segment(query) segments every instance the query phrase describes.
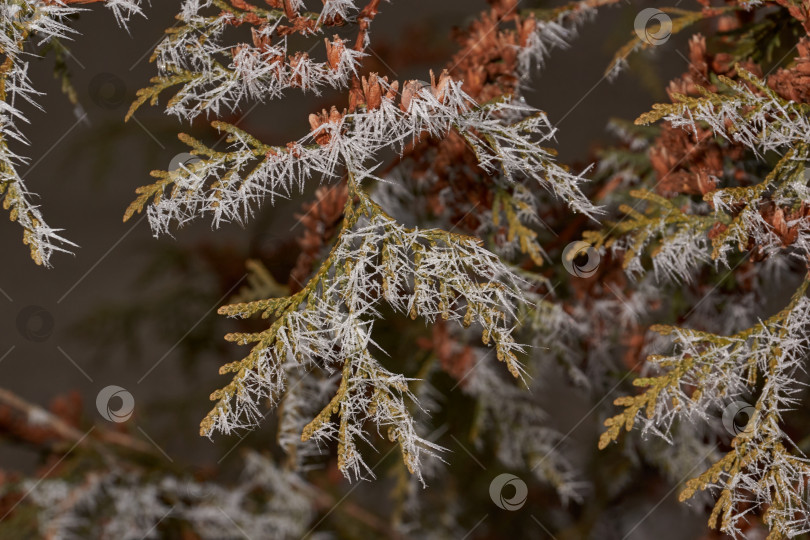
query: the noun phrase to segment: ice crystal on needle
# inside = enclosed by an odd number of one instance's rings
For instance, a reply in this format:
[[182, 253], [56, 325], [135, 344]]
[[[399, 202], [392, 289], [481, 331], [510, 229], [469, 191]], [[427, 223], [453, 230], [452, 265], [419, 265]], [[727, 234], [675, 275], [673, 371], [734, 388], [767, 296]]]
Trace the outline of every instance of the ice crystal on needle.
[[35, 98], [39, 93], [32, 87], [28, 77], [28, 65], [23, 48], [29, 38], [45, 41], [56, 38], [65, 38], [70, 30], [64, 23], [65, 18], [79, 10], [62, 5], [26, 1], [14, 3], [4, 3], [0, 8], [0, 46], [6, 55], [6, 60], [0, 68], [0, 195], [4, 196], [3, 205], [10, 213], [10, 219], [19, 223], [24, 232], [23, 241], [30, 247], [33, 260], [38, 264], [50, 265], [50, 257], [54, 251], [66, 251], [65, 247], [73, 245], [59, 235], [59, 229], [53, 229], [45, 223], [38, 205], [33, 201], [37, 196], [29, 191], [18, 169], [29, 161], [11, 150], [9, 143], [13, 142], [27, 144], [27, 140], [18, 128], [18, 122], [29, 122], [19, 108], [20, 101], [36, 105]]
[[[214, 126], [228, 133], [231, 148], [224, 152], [214, 150], [187, 136], [181, 137], [202, 160], [171, 172], [155, 171], [158, 182], [138, 189], [139, 197], [130, 207], [127, 217], [151, 203], [147, 210], [155, 234], [168, 232], [172, 223], [183, 224], [201, 215], [212, 214], [214, 226], [231, 221], [243, 222], [250, 216], [255, 206], [265, 198], [286, 197], [295, 189], [302, 191], [308, 180], [326, 181], [339, 179], [346, 169], [362, 175], [371, 175], [370, 165], [384, 148], [401, 151], [423, 134], [441, 138], [454, 129], [461, 133], [476, 151], [481, 167], [488, 172], [503, 174], [508, 181], [528, 178], [555, 194], [577, 211], [594, 216], [600, 212], [581, 192], [582, 176], [572, 174], [554, 162], [551, 155], [539, 144], [552, 138], [554, 131], [544, 114], [518, 103], [500, 102], [477, 107], [458, 85], [444, 74], [433, 87], [424, 88], [414, 80], [404, 84], [400, 104], [395, 101], [398, 83], [390, 84], [373, 76], [364, 82], [368, 92], [379, 92], [375, 106], [344, 115], [334, 109], [329, 113], [309, 116], [313, 131], [301, 139], [285, 146], [267, 146], [240, 129], [215, 121]], [[521, 117], [516, 123], [505, 123], [503, 117]]]
[[810, 301], [804, 296], [809, 282], [805, 282], [796, 293], [789, 306], [773, 317], [739, 333], [728, 337], [693, 330], [669, 327], [656, 327], [658, 332], [671, 335], [677, 344], [675, 354], [666, 356], [658, 355], [649, 358], [660, 374], [636, 379], [633, 384], [646, 389], [641, 395], [618, 398], [615, 403], [626, 408], [624, 412], [606, 421], [607, 430], [602, 436], [599, 446], [604, 447], [624, 429], [640, 423], [643, 431], [668, 438], [676, 420], [687, 422], [705, 421], [710, 411], [722, 410], [736, 400], [745, 400], [761, 378], [762, 389], [756, 402], [755, 411], [733, 440], [731, 450], [704, 473], [689, 481], [680, 496], [681, 500], [691, 498], [698, 490], [717, 489], [720, 493], [710, 520], [712, 525], [732, 534], [740, 534], [740, 524], [751, 505], [765, 508], [764, 519], [771, 529], [788, 538], [810, 531], [810, 511], [803, 488], [810, 477], [810, 462], [782, 429], [781, 425], [784, 414], [798, 404], [802, 385], [796, 380], [810, 347]]
[[[552, 9], [535, 8], [520, 0], [488, 0], [488, 7], [452, 34], [459, 48], [420, 80], [393, 80], [374, 73], [377, 60], [391, 73], [434, 61], [428, 39], [404, 33], [372, 50], [370, 27], [389, 6], [384, 0], [176, 0], [181, 12], [154, 49], [155, 77], [140, 91], [127, 116], [160, 101], [163, 111], [204, 131], [209, 120], [221, 140], [210, 146], [202, 136], [179, 135], [195, 158], [171, 171], [155, 171], [124, 214], [146, 213], [154, 236], [172, 233], [195, 220], [207, 219], [214, 227], [266, 217], [263, 205], [314, 191], [295, 224], [303, 231], [291, 244], [301, 248], [293, 264], [286, 243], [252, 242], [248, 284], [219, 311], [235, 326], [226, 339], [246, 348], [242, 358], [222, 366], [222, 384], [200, 434], [211, 437], [257, 428], [272, 411], [286, 472], [261, 467], [250, 472], [292, 493], [283, 500], [263, 496], [251, 511], [242, 504], [268, 486], [248, 485], [247, 491], [211, 491], [238, 528], [260, 535], [301, 536], [316, 508], [329, 516], [334, 502], [328, 494], [300, 485], [294, 471], [320, 479], [321, 452], [336, 456], [336, 467], [348, 478], [395, 477], [394, 498], [404, 507], [380, 521], [371, 511], [343, 510], [353, 527], [344, 529], [339, 512], [322, 521], [339, 532], [367, 527], [386, 537], [491, 536], [504, 519], [490, 504], [509, 510], [521, 507], [521, 495], [541, 493], [527, 482], [539, 480], [582, 508], [565, 514], [553, 509], [541, 518], [552, 528], [586, 537], [631, 537], [641, 524], [614, 518], [630, 501], [646, 501], [661, 481], [683, 485], [680, 498], [701, 507], [714, 499], [709, 525], [737, 538], [768, 528], [771, 540], [810, 534], [808, 438], [801, 435], [810, 420], [801, 403], [810, 351], [810, 13], [805, 0], [698, 2], [698, 6], [637, 9], [619, 0], [579, 0]], [[634, 66], [629, 54], [653, 51], [672, 35], [698, 24], [709, 35], [670, 41], [660, 55], [685, 45], [686, 71], [665, 88], [670, 103], [656, 105], [635, 122], [612, 121], [620, 146], [594, 149], [600, 163], [574, 171], [554, 159], [556, 129], [525, 92], [554, 49], [565, 48], [600, 8], [616, 4], [631, 41], [617, 52], [603, 79]], [[69, 245], [43, 220], [17, 169], [26, 161], [11, 151], [24, 140], [19, 123], [37, 94], [28, 78], [27, 41], [57, 47], [71, 32], [67, 16], [100, 0], [7, 0], [0, 3], [0, 38], [7, 62], [0, 67], [0, 189], [36, 260], [48, 265], [51, 253]], [[85, 486], [43, 479], [33, 501], [43, 509], [40, 529], [69, 536], [97, 499], [116, 509], [106, 534], [143, 536], [194, 530], [200, 537], [227, 537], [229, 523], [195, 494], [206, 486], [193, 483], [186, 498], [169, 479], [146, 481], [119, 473], [90, 477]], [[266, 141], [227, 119], [297, 92], [320, 102], [280, 141]], [[104, 430], [82, 437], [39, 410], [20, 432], [26, 441], [56, 427], [54, 437], [76, 442], [77, 462], [109, 442], [140, 452], [140, 441]], [[594, 456], [566, 451], [569, 437], [587, 418], [608, 418], [598, 446], [608, 452]], [[507, 469], [481, 493], [491, 520], [467, 523], [480, 477], [463, 469]], [[138, 0], [106, 0], [119, 23], [141, 12]], [[369, 452], [392, 442], [403, 458], [393, 463], [371, 461]], [[589, 411], [567, 431], [553, 404]], [[229, 259], [216, 257], [217, 278], [231, 279]], [[186, 306], [187, 287], [172, 288], [172, 301]], [[615, 445], [622, 432], [637, 426], [639, 438]], [[31, 409], [0, 391], [15, 413]], [[442, 489], [413, 495], [429, 481]], [[515, 486], [513, 501], [496, 488]], [[735, 413], [741, 405], [750, 413], [741, 423]], [[157, 303], [162, 315], [177, 304]], [[593, 469], [593, 482], [578, 473]]]
[[[26, 483], [32, 499], [42, 510], [39, 515], [40, 531], [45, 537], [63, 540], [90, 538], [112, 538], [135, 539], [158, 538], [164, 535], [155, 528], [163, 520], [177, 520], [187, 524], [185, 530], [199, 538], [214, 540], [233, 537], [234, 528], [254, 538], [269, 537], [285, 539], [298, 538], [305, 534], [314, 516], [312, 509], [313, 488], [297, 474], [282, 470], [266, 457], [253, 451], [246, 455], [241, 483], [234, 486], [198, 481], [169, 474], [155, 480], [143, 471], [114, 468], [91, 474], [82, 481], [55, 479]], [[114, 509], [113, 514], [105, 514], [108, 508]]]
[[[384, 367], [371, 334], [383, 301], [396, 311], [432, 323], [446, 319], [479, 329], [484, 345], [491, 345], [516, 378], [523, 373], [516, 354], [524, 349], [513, 339], [517, 309], [524, 301], [516, 276], [477, 239], [441, 229], [405, 228], [372, 199], [377, 170], [389, 149], [404, 157], [418, 144], [455, 137], [476, 160], [475, 172], [499, 187], [498, 203], [518, 248], [540, 264], [542, 251], [530, 226], [535, 222], [536, 208], [531, 192], [539, 186], [578, 212], [593, 217], [602, 211], [583, 195], [584, 177], [561, 166], [543, 145], [553, 140], [555, 132], [544, 113], [527, 105], [517, 94], [506, 94], [480, 104], [464, 90], [465, 83], [444, 71], [428, 83], [412, 80], [401, 83], [358, 71], [368, 43], [368, 30], [381, 2], [375, 0], [358, 9], [351, 1], [326, 1], [320, 13], [305, 12], [302, 3], [271, 4], [270, 10], [244, 3], [185, 0], [176, 29], [171, 29], [154, 53], [159, 75], [140, 93], [129, 114], [171, 89], [175, 92], [166, 105], [166, 112], [190, 120], [201, 114], [217, 117], [245, 102], [277, 98], [287, 89], [317, 92], [320, 87], [348, 88], [348, 107], [309, 114], [309, 133], [284, 145], [273, 146], [230, 124], [216, 120], [211, 125], [227, 135], [227, 149], [212, 148], [186, 135], [180, 136], [199, 160], [172, 171], [153, 171], [156, 182], [140, 188], [124, 219], [145, 210], [155, 236], [203, 216], [211, 217], [215, 227], [228, 222], [245, 223], [267, 198], [287, 197], [313, 183], [349, 182], [342, 225], [333, 246], [302, 290], [292, 295], [227, 306], [220, 312], [241, 318], [260, 313], [274, 321], [267, 330], [255, 334], [233, 333], [228, 339], [254, 346], [247, 358], [221, 368], [234, 379], [211, 397], [218, 403], [202, 423], [202, 434], [254, 428], [263, 417], [261, 402], [279, 405], [296, 373], [312, 371], [320, 381], [336, 381], [335, 397], [303, 429], [303, 440], [338, 440], [339, 466], [347, 477], [356, 478], [373, 473], [361, 455], [359, 443], [371, 443], [368, 423], [400, 445], [406, 467], [422, 481], [422, 459], [442, 449], [418, 434], [413, 409], [420, 407], [410, 389], [411, 379]], [[356, 28], [355, 40], [326, 39], [326, 61], [312, 60], [307, 52], [292, 49], [288, 36], [296, 33], [307, 39], [324, 34], [329, 27], [346, 24]], [[226, 48], [222, 44], [224, 33], [231, 27], [251, 26], [250, 41]], [[290, 431], [304, 409], [298, 405], [295, 420], [284, 424], [286, 446], [304, 457], [308, 452], [289, 442]], [[504, 39], [516, 44], [514, 33]]]
[[[340, 21], [355, 21], [358, 10], [350, 0], [326, 0], [320, 14], [303, 11], [303, 2], [287, 2], [285, 9], [264, 9], [242, 10], [237, 2], [222, 11], [221, 3], [211, 0], [185, 0], [178, 16], [179, 26], [168, 33], [155, 50], [152, 59], [157, 63], [159, 75], [152, 79], [153, 86], [141, 90], [130, 111], [130, 115], [145, 101], [150, 100], [154, 103], [162, 92], [174, 86], [180, 86], [169, 102], [166, 111], [188, 121], [201, 114], [216, 116], [235, 110], [246, 100], [262, 101], [281, 97], [284, 90], [294, 88], [318, 93], [320, 87], [346, 88], [352, 76], [356, 76], [359, 60], [365, 56], [364, 45], [354, 49], [347, 41], [336, 36], [324, 39], [327, 61], [314, 61], [307, 52], [289, 50], [287, 35], [274, 42], [273, 38], [284, 22], [295, 22], [303, 35], [322, 35], [326, 29]], [[224, 34], [228, 28], [257, 20], [262, 23], [251, 30], [252, 42], [241, 44], [234, 49], [225, 45]]]
[[[213, 395], [219, 402], [202, 424], [202, 434], [253, 427], [262, 416], [258, 403], [267, 398], [277, 404], [287, 384], [282, 364], [293, 359], [301, 370], [341, 371], [340, 384], [332, 401], [304, 428], [303, 439], [339, 440], [340, 467], [347, 476], [356, 478], [371, 473], [356, 444], [369, 440], [362, 427], [367, 420], [388, 433], [389, 439], [399, 442], [407, 468], [421, 477], [422, 456], [442, 449], [418, 435], [407, 403], [415, 400], [406, 377], [388, 371], [372, 355], [376, 346], [370, 337], [374, 319], [380, 316], [378, 303], [381, 298], [398, 312], [433, 322], [438, 318], [481, 327], [484, 343], [493, 342], [498, 356], [516, 377], [522, 372], [515, 353], [522, 350], [511, 336], [515, 314], [509, 308], [521, 299], [516, 279], [496, 257], [480, 247], [478, 240], [438, 230], [407, 229], [393, 220], [353, 185], [351, 194], [360, 198], [359, 207], [350, 209], [341, 238], [316, 274], [297, 295], [223, 307], [220, 313], [242, 317], [258, 314], [275, 319], [269, 329], [257, 334], [232, 334], [227, 339], [243, 344], [256, 343], [247, 358], [223, 367], [221, 373], [236, 373], [233, 382]], [[339, 419], [335, 424], [331, 419], [336, 412]]]

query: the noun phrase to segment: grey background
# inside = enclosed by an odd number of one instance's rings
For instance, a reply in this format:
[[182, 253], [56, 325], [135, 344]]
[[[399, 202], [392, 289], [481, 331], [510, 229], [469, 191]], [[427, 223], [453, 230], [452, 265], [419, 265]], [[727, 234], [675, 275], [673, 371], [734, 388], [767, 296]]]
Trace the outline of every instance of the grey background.
[[[77, 338], [71, 328], [103, 306], [137, 300], [144, 293], [135, 280], [156, 251], [173, 245], [190, 246], [204, 241], [248, 254], [248, 235], [236, 224], [213, 232], [205, 220], [175, 232], [175, 238], [153, 239], [146, 220], [122, 223], [122, 214], [134, 197], [134, 188], [150, 182], [149, 170], [166, 167], [174, 155], [187, 149], [175, 137], [190, 127], [162, 114], [161, 107], [143, 107], [136, 115], [138, 122], [121, 123], [136, 90], [146, 85], [155, 72], [147, 57], [178, 9], [179, 0], [157, 0], [147, 9], [148, 21], [138, 17], [130, 23], [130, 34], [118, 28], [109, 10], [93, 7], [74, 24], [79, 34], [69, 46], [74, 59], [69, 63], [89, 124], [81, 123], [52, 75], [52, 61], [31, 59], [31, 78], [46, 112], [25, 108], [32, 125], [22, 128], [32, 145], [16, 150], [32, 158], [32, 166], [23, 169], [29, 189], [41, 195], [42, 210], [50, 225], [64, 228], [66, 237], [80, 245], [74, 256], [55, 255], [52, 270], [35, 266], [21, 242], [21, 229], [0, 212], [0, 287], [12, 300], [0, 295], [0, 356], [14, 347], [0, 362], [0, 385], [43, 407], [55, 396], [75, 388], [83, 394], [85, 416], [103, 424], [95, 408], [95, 395], [109, 383], [124, 387], [135, 396], [136, 413], [126, 427], [138, 438], [145, 432], [176, 462], [186, 468], [214, 463], [228, 453], [222, 464], [238, 466], [238, 451], [230, 452], [238, 438], [218, 436], [214, 443], [198, 436], [198, 422], [209, 409], [208, 394], [226, 381], [216, 371], [224, 361], [237, 359], [244, 350], [234, 344], [184, 363], [174, 345], [186, 332], [178, 331], [175, 340], [160, 339], [146, 331], [138, 358], [132, 359], [123, 351], [99, 353], [93, 342]], [[636, 3], [603, 10], [595, 22], [586, 25], [569, 50], [557, 50], [527, 96], [531, 103], [548, 112], [552, 122], [559, 127], [558, 146], [562, 162], [583, 165], [589, 161], [592, 144], [611, 141], [604, 127], [611, 116], [633, 119], [660, 98], [666, 81], [686, 68], [684, 39], [675, 37], [613, 83], [603, 80], [603, 72], [617, 48], [629, 39], [635, 15], [644, 4]], [[463, 23], [486, 2], [407, 0], [385, 4], [372, 29], [372, 49], [402, 45], [404, 28], [429, 24], [437, 43], [453, 49], [448, 37], [450, 27]], [[308, 130], [307, 114], [333, 102], [331, 94], [315, 99], [292, 94], [289, 100], [271, 102], [258, 107], [239, 125], [270, 143], [297, 139]], [[689, 538], [702, 528], [703, 517], [688, 515], [675, 501], [676, 492], [633, 537]], [[254, 237], [267, 250], [289, 242], [295, 233], [293, 214], [308, 197], [303, 195], [269, 210]], [[16, 331], [20, 310], [31, 305], [41, 306], [52, 315], [55, 327], [48, 340], [33, 343]], [[93, 102], [88, 89], [95, 76], [110, 72], [124, 82], [127, 100], [119, 106], [107, 109]], [[0, 464], [33, 472], [37, 456], [29, 450], [0, 443]], [[549, 402], [568, 400], [553, 421], [566, 433], [590, 407], [551, 392]], [[574, 431], [575, 444], [594, 445], [595, 418]], [[444, 60], [402, 70], [398, 78], [427, 78], [427, 68], [441, 69]], [[212, 302], [210, 312], [199, 311], [202, 321], [216, 319], [220, 337], [231, 327], [217, 315]], [[271, 429], [250, 435], [246, 447], [273, 436]], [[167, 308], [161, 324], [171, 325], [175, 314]], [[161, 362], [139, 385], [138, 380], [162, 358]], [[212, 282], [212, 289], [224, 292], [229, 286]], [[196, 133], [205, 133], [205, 122], [197, 122]], [[407, 45], [416, 48], [427, 46], [417, 42]], [[59, 347], [82, 369], [75, 367]]]

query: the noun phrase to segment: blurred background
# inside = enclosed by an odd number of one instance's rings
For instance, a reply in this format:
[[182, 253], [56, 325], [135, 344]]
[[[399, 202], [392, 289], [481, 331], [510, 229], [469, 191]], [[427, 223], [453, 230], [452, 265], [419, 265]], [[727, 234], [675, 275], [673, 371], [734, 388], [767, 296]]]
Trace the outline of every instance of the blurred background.
[[[244, 284], [246, 259], [260, 259], [279, 282], [286, 283], [299, 249], [294, 239], [302, 232], [296, 214], [312, 197], [316, 185], [300, 196], [266, 205], [244, 229], [234, 224], [213, 231], [204, 219], [175, 232], [175, 237], [153, 238], [146, 219], [139, 215], [124, 224], [122, 217], [137, 187], [150, 182], [149, 171], [167, 168], [175, 156], [188, 150], [175, 136], [181, 131], [214, 142], [217, 135], [203, 118], [189, 126], [163, 114], [162, 107], [142, 107], [127, 124], [122, 120], [138, 89], [144, 87], [156, 71], [148, 57], [179, 9], [179, 0], [157, 0], [123, 31], [106, 9], [91, 9], [76, 20], [77, 39], [69, 43], [68, 67], [81, 104], [75, 108], [61, 91], [51, 57], [31, 61], [30, 74], [44, 111], [24, 106], [31, 124], [23, 128], [31, 147], [15, 149], [32, 160], [22, 171], [30, 189], [41, 196], [42, 211], [52, 226], [64, 228], [64, 235], [79, 245], [74, 255], [55, 255], [52, 270], [33, 265], [16, 224], [0, 219], [0, 386], [44, 408], [56, 397], [77, 393], [84, 421], [120, 429], [158, 449], [173, 469], [194, 474], [211, 469], [223, 481], [236, 477], [245, 449], [275, 452], [274, 421], [269, 417], [264, 428], [240, 437], [216, 436], [213, 441], [199, 436], [199, 422], [210, 408], [209, 394], [227, 381], [216, 373], [220, 365], [241, 358], [245, 350], [221, 339], [234, 325], [215, 311]], [[633, 119], [664, 98], [665, 82], [686, 70], [685, 35], [678, 35], [650, 54], [633, 56], [630, 69], [610, 83], [602, 76], [616, 50], [632, 36], [634, 17], [645, 2], [628, 2], [602, 11], [568, 50], [556, 50], [526, 96], [531, 104], [547, 112], [558, 133], [559, 160], [581, 170], [591, 161], [595, 146], [613, 141], [605, 126], [611, 117]], [[487, 7], [483, 0], [409, 0], [384, 4], [372, 30], [372, 50], [366, 67], [400, 79], [427, 79], [428, 70], [440, 71], [455, 50], [451, 32]], [[298, 138], [309, 130], [307, 115], [340, 102], [337, 95], [327, 92], [318, 97], [295, 94], [226, 118], [266, 142], [281, 143]], [[531, 494], [523, 513], [506, 513], [490, 503], [486, 488], [495, 473], [479, 470], [469, 478], [457, 478], [461, 491], [480, 498], [489, 521], [472, 530], [480, 516], [469, 516], [470, 537], [551, 538], [551, 533], [528, 518], [530, 508], [542, 506], [550, 495]], [[676, 502], [677, 491], [651, 473], [650, 511], [656, 512], [628, 538], [697, 538], [704, 533], [704, 518]], [[552, 380], [540, 398], [551, 413], [549, 423], [570, 436], [574, 448], [585, 456], [595, 454], [600, 424], [596, 416], [580, 422], [591, 404]], [[99, 390], [112, 384], [125, 388], [134, 397], [135, 411], [128, 423], [111, 425], [99, 415], [95, 403]], [[0, 440], [0, 463], [3, 469], [35, 476], [41, 464], [38, 449]], [[351, 492], [349, 500], [385, 516], [392, 479], [382, 477]], [[447, 434], [435, 441], [451, 449], [448, 461], [470, 463], [470, 456]], [[403, 333], [393, 349], [413, 347], [413, 334]], [[335, 490], [348, 492], [352, 485], [335, 476]], [[344, 510], [339, 506], [321, 525], [325, 529]], [[552, 7], [563, 2], [534, 2], [531, 7]]]

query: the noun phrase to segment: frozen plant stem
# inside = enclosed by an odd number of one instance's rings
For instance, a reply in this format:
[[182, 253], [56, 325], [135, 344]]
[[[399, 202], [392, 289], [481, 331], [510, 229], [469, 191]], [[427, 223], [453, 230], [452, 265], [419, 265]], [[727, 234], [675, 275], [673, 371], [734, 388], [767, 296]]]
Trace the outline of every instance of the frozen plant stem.
[[[286, 375], [281, 366], [287, 358], [294, 358], [300, 369], [338, 370], [342, 373], [337, 393], [322, 411], [303, 429], [302, 440], [339, 440], [339, 468], [350, 478], [372, 473], [355, 446], [357, 439], [366, 440], [362, 425], [368, 418], [400, 445], [407, 468], [421, 478], [421, 456], [434, 454], [442, 448], [418, 436], [405, 400], [415, 402], [406, 378], [386, 370], [372, 357], [370, 334], [380, 298], [397, 311], [415, 318], [454, 320], [465, 326], [480, 324], [484, 343], [494, 342], [498, 357], [517, 378], [522, 372], [515, 353], [523, 350], [511, 337], [514, 305], [521, 301], [517, 280], [496, 257], [481, 248], [479, 239], [434, 229], [420, 230], [400, 226], [364, 193], [353, 173], [348, 173], [348, 195], [341, 231], [329, 254], [303, 289], [292, 296], [221, 307], [220, 313], [241, 318], [261, 313], [264, 318], [276, 317], [269, 329], [257, 334], [229, 334], [226, 339], [242, 344], [257, 343], [245, 359], [222, 367], [220, 373], [235, 373], [234, 380], [211, 397], [219, 401], [200, 426], [202, 434], [253, 427], [260, 417], [258, 402], [264, 397], [277, 404], [285, 386]], [[340, 419], [336, 425], [331, 419], [335, 414]]]
[[[51, 228], [45, 221], [38, 205], [34, 202], [38, 195], [29, 191], [19, 169], [29, 161], [11, 150], [10, 144], [28, 144], [27, 140], [17, 126], [18, 122], [29, 122], [19, 108], [21, 100], [41, 109], [34, 99], [42, 93], [34, 89], [28, 76], [28, 63], [25, 59], [32, 55], [24, 50], [26, 45], [34, 42], [38, 45], [70, 38], [75, 32], [67, 25], [69, 17], [84, 10], [71, 5], [92, 3], [99, 0], [68, 0], [64, 2], [40, 0], [5, 0], [0, 7], [0, 49], [6, 57], [0, 67], [0, 195], [4, 209], [8, 211], [11, 221], [15, 221], [23, 228], [23, 243], [29, 246], [32, 258], [36, 264], [51, 267], [51, 256], [56, 252], [67, 252], [76, 245], [60, 235], [61, 229]], [[112, 10], [119, 24], [124, 26], [132, 15], [141, 13], [140, 0], [104, 0], [106, 7]]]

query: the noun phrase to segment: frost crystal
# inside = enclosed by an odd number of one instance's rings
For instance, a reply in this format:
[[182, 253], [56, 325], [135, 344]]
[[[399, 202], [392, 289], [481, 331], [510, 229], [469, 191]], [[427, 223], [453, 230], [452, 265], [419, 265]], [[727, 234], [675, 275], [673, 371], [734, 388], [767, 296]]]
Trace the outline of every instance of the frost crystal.
[[[68, 252], [68, 248], [77, 246], [60, 235], [61, 230], [47, 225], [35, 200], [37, 195], [29, 191], [18, 168], [28, 163], [27, 159], [15, 153], [9, 145], [15, 143], [27, 145], [28, 141], [17, 127], [19, 122], [29, 123], [19, 108], [20, 102], [26, 102], [40, 108], [34, 100], [40, 93], [33, 88], [29, 79], [27, 58], [34, 55], [23, 50], [26, 43], [33, 42], [39, 45], [54, 40], [68, 39], [76, 32], [67, 25], [68, 17], [84, 10], [56, 1], [32, 0], [19, 0], [12, 2], [3, 2], [0, 8], [0, 48], [7, 59], [0, 71], [0, 195], [12, 221], [17, 221], [23, 229], [23, 241], [30, 247], [32, 259], [38, 264], [50, 267], [53, 252]], [[107, 0], [106, 5], [113, 10], [119, 23], [124, 24], [132, 14], [140, 13], [140, 0]]]

